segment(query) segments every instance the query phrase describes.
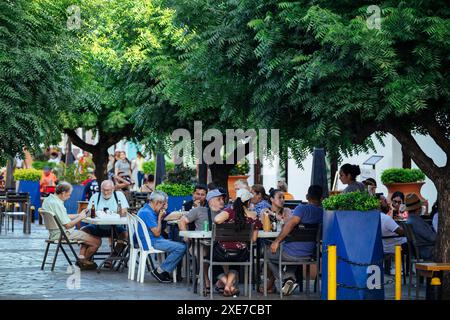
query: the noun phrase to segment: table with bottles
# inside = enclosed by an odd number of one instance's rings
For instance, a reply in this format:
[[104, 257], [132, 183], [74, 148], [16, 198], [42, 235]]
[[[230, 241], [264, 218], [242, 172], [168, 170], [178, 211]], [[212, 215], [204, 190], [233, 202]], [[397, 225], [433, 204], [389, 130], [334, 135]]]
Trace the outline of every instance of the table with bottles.
[[102, 226], [111, 226], [111, 250], [108, 255], [97, 268], [97, 272], [100, 272], [105, 263], [110, 262], [112, 270], [114, 266], [114, 262], [118, 262], [119, 264], [116, 270], [123, 270], [128, 253], [128, 247], [126, 247], [118, 254], [115, 253], [115, 246], [116, 240], [115, 235], [118, 236], [116, 231], [116, 227], [122, 225], [127, 225], [127, 218], [119, 216], [120, 215], [116, 213], [106, 214], [105, 213], [101, 214], [98, 211], [93, 219], [89, 213], [89, 216], [82, 220], [84, 222], [90, 224]]

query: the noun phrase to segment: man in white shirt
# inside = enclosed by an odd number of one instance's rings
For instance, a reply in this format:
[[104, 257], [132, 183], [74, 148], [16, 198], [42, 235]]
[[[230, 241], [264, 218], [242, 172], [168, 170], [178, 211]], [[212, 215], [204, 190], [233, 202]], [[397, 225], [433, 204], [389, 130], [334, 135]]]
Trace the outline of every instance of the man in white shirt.
[[[120, 191], [114, 191], [114, 184], [109, 180], [104, 180], [101, 185], [101, 192], [92, 195], [89, 201], [88, 208], [87, 207], [89, 213], [93, 205], [96, 211], [108, 211], [111, 213], [118, 213], [117, 211], [119, 204], [122, 206], [122, 214], [126, 213], [129, 206], [128, 202], [124, 194]], [[92, 235], [99, 237], [111, 237], [111, 226], [103, 226], [90, 224], [82, 228], [81, 230]], [[116, 245], [116, 253], [119, 253], [123, 247], [123, 241], [128, 238], [128, 233], [125, 226], [116, 226], [115, 229], [117, 233], [118, 245]]]

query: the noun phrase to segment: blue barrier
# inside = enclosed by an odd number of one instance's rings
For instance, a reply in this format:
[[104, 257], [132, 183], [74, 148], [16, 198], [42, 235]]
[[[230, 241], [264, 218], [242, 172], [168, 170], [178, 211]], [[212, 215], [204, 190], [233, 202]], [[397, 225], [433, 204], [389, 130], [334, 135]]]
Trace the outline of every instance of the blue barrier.
[[192, 196], [169, 196], [168, 199], [168, 206], [167, 213], [172, 213], [170, 212], [181, 210], [183, 205], [183, 202], [186, 201], [192, 200]]
[[39, 181], [33, 181], [21, 180], [23, 181], [19, 181], [19, 185], [18, 192], [25, 192], [29, 193], [31, 205], [35, 207], [35, 211], [34, 215], [36, 220], [38, 217], [38, 210], [41, 206], [40, 193], [40, 186]]
[[377, 211], [362, 212], [358, 211], [326, 211], [324, 215], [323, 224], [323, 250], [322, 273], [322, 299], [327, 299], [328, 281], [328, 258], [327, 249], [328, 245], [335, 244], [337, 249], [337, 300], [384, 300], [384, 288], [383, 251], [381, 233], [380, 213]]
[[73, 185], [73, 190], [71, 196], [64, 204], [67, 210], [68, 214], [75, 214], [77, 213], [78, 205], [78, 201], [84, 201], [86, 196], [84, 193], [84, 190], [85, 186], [81, 185]]

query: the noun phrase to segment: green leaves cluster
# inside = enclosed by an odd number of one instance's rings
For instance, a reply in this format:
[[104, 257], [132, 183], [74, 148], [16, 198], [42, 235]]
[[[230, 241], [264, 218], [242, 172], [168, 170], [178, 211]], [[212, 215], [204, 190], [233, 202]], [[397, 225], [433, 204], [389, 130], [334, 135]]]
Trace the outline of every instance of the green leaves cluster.
[[379, 209], [379, 200], [375, 197], [370, 195], [366, 192], [353, 192], [349, 193], [344, 193], [331, 196], [324, 200], [322, 204], [324, 209], [327, 210], [356, 211], [367, 211]]
[[[156, 171], [156, 162], [153, 160], [149, 161], [147, 161], [143, 163], [143, 166], [144, 174], [151, 174], [155, 175]], [[173, 162], [167, 161], [165, 163], [165, 168], [167, 174], [175, 169], [175, 166]]]
[[13, 174], [16, 181], [26, 180], [27, 181], [40, 181], [42, 175], [42, 171], [41, 170], [31, 169], [16, 169]]
[[192, 185], [187, 185], [175, 183], [165, 183], [158, 185], [156, 188], [156, 190], [162, 191], [169, 195], [170, 196], [187, 196], [192, 194], [194, 190], [194, 186]]
[[382, 184], [399, 183], [420, 182], [425, 180], [425, 175], [421, 170], [417, 169], [390, 168], [383, 171], [381, 177]]

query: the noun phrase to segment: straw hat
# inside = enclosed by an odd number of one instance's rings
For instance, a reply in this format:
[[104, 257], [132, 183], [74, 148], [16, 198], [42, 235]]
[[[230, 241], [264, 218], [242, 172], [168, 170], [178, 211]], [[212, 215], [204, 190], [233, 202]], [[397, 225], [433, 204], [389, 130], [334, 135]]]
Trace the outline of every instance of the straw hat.
[[406, 206], [405, 210], [408, 211], [414, 211], [421, 208], [422, 206], [422, 202], [416, 194], [412, 193], [409, 194], [405, 196], [405, 206]]

